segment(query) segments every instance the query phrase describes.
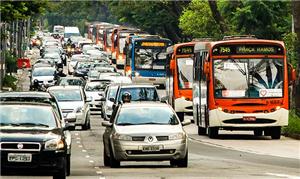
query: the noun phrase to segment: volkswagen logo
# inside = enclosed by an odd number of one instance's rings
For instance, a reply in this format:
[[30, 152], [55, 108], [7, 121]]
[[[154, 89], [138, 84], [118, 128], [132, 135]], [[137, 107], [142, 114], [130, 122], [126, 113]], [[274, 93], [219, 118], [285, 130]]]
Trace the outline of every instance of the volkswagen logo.
[[17, 148], [19, 149], [23, 149], [23, 144], [22, 143], [18, 143]]
[[149, 142], [153, 142], [154, 138], [151, 136], [149, 136], [148, 139]]

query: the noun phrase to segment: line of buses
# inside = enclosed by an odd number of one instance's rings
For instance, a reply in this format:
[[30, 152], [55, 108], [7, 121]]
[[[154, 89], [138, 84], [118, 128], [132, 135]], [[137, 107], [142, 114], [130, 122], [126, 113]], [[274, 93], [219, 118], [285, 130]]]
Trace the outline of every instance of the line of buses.
[[289, 85], [293, 84], [296, 78], [296, 72], [287, 60], [286, 49], [282, 41], [256, 39], [252, 36], [228, 36], [218, 42], [207, 39], [196, 39], [195, 41], [173, 45], [170, 40], [154, 35], [150, 35], [138, 29], [123, 27], [107, 23], [90, 24], [88, 37], [96, 42], [107, 52], [118, 69], [123, 69], [125, 75], [131, 77], [133, 81], [142, 83], [146, 82], [159, 85], [164, 85], [166, 89], [166, 94], [164, 98], [175, 110], [179, 118], [183, 120], [185, 114], [192, 115], [198, 127], [198, 135], [207, 135], [211, 138], [216, 138], [221, 130], [252, 130], [256, 136], [266, 135], [274, 139], [280, 139], [281, 127], [288, 125], [289, 107]]

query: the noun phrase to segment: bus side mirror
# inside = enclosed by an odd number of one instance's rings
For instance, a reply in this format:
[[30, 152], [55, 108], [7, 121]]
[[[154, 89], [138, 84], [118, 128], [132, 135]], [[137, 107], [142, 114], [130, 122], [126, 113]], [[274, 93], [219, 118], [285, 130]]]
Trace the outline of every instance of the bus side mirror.
[[295, 83], [297, 76], [296, 70], [295, 70], [291, 64], [288, 64], [288, 73], [289, 85], [293, 85]]
[[209, 62], [204, 62], [203, 70], [204, 74], [209, 74], [209, 65], [210, 67]]
[[173, 70], [175, 69], [175, 61], [174, 60], [170, 60], [170, 69]]

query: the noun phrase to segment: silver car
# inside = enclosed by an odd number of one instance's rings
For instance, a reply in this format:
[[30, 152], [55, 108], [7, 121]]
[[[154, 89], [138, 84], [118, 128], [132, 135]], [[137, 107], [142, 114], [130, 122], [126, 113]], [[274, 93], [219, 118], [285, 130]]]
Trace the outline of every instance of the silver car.
[[185, 121], [181, 123], [173, 109], [168, 104], [157, 102], [133, 102], [131, 103], [120, 104], [115, 110], [110, 120], [102, 122], [102, 125], [106, 127], [103, 137], [104, 149], [103, 157], [105, 166], [118, 167], [120, 166], [120, 161], [158, 161], [169, 160], [172, 166], [184, 167], [188, 167], [188, 137], [182, 126], [189, 123]]
[[66, 121], [70, 123], [74, 123], [76, 125], [80, 125], [84, 131], [85, 130], [90, 129], [90, 113], [89, 102], [91, 102], [91, 99], [86, 97], [86, 96], [81, 86], [54, 86], [49, 88], [48, 87], [48, 92], [52, 94], [57, 99], [59, 106], [62, 111], [64, 119], [66, 117]]

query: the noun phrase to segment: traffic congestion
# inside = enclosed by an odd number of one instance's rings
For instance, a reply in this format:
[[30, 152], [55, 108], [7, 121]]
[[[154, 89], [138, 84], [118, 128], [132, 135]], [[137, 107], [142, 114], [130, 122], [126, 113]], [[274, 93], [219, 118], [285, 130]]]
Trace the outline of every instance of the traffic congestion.
[[[172, 178], [172, 172], [178, 178], [202, 178], [196, 171], [204, 171], [216, 161], [219, 167], [237, 171], [232, 175], [225, 175], [225, 178], [243, 178], [243, 174], [248, 178], [277, 178], [276, 171], [288, 173], [282, 178], [299, 178], [299, 157], [284, 158], [262, 155], [244, 150], [237, 150], [232, 146], [218, 148], [218, 141], [230, 138], [247, 141], [247, 137], [264, 142], [274, 142], [277, 146], [279, 139], [298, 145], [296, 141], [288, 141], [281, 133], [282, 127], [288, 125], [289, 107], [288, 87], [296, 81], [296, 70], [288, 64], [284, 42], [279, 41], [260, 39], [250, 36], [226, 36], [223, 40], [215, 41], [211, 39], [195, 39], [189, 42], [175, 44], [169, 39], [134, 28], [103, 22], [87, 24], [86, 38], [82, 36], [77, 26], [55, 25], [52, 32], [36, 31], [31, 41], [30, 49], [31, 57], [30, 61], [31, 67], [20, 69], [27, 84], [23, 91], [1, 92], [0, 97], [1, 138], [0, 142], [1, 158], [1, 174], [7, 177], [19, 177], [33, 176], [40, 177], [52, 176], [56, 179], [71, 178], [87, 178], [94, 175], [101, 178], [116, 178], [124, 176], [141, 178], [155, 176], [163, 178]], [[228, 150], [228, 154], [218, 162], [216, 158], [222, 150]], [[257, 174], [263, 165], [271, 172]], [[199, 141], [206, 143], [205, 147], [194, 141], [200, 137]], [[215, 166], [207, 172], [219, 172]], [[209, 177], [219, 176], [223, 178], [221, 173]], [[241, 158], [236, 164], [237, 156]], [[207, 160], [201, 164], [196, 162]]]

